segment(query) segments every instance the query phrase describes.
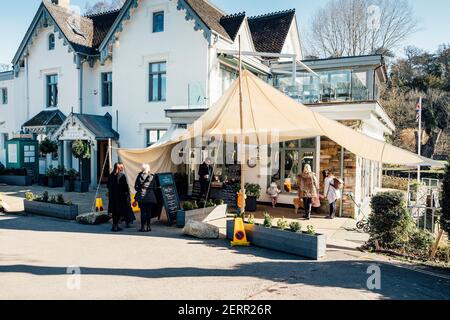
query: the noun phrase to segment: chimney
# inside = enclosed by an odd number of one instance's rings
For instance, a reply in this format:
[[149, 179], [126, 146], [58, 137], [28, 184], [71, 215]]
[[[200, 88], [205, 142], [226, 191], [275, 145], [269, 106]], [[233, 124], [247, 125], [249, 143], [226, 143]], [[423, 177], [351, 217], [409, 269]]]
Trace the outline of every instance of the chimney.
[[52, 3], [56, 5], [58, 5], [66, 9], [70, 9], [70, 0], [51, 0], [51, 4]]

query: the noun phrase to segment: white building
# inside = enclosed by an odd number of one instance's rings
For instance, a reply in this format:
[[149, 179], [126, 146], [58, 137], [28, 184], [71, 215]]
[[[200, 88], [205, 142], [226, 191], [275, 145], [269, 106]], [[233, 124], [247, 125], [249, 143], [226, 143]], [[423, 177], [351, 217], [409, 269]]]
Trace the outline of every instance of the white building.
[[[52, 162], [79, 169], [79, 162], [71, 156], [71, 142], [78, 139], [90, 141], [93, 156], [90, 162], [83, 165], [88, 178], [95, 186], [105, 159], [109, 140], [115, 146], [130, 148], [141, 148], [151, 145], [164, 135], [171, 126], [186, 126], [217, 100], [237, 76], [237, 58], [235, 53], [240, 38], [242, 51], [287, 54], [282, 58], [243, 56], [244, 67], [279, 87], [294, 98], [306, 103], [333, 119], [350, 121], [364, 132], [381, 139], [395, 127], [377, 101], [379, 84], [386, 78], [382, 56], [375, 56], [303, 61], [320, 74], [320, 81], [292, 63], [304, 59], [294, 10], [272, 13], [256, 17], [247, 17], [245, 13], [228, 15], [206, 0], [128, 0], [120, 10], [89, 16], [82, 16], [71, 9], [69, 0], [43, 0], [12, 62], [14, 71], [0, 74], [0, 161], [5, 162], [4, 142], [9, 135], [22, 131], [34, 133], [41, 138], [48, 136], [61, 144], [58, 158], [42, 160], [47, 166]], [[380, 178], [368, 179], [379, 166], [355, 158], [355, 168], [351, 168], [348, 179], [362, 202], [370, 193], [379, 183]], [[305, 142], [306, 147], [289, 147], [280, 153], [280, 162], [286, 161], [285, 151], [295, 155], [295, 161], [311, 161], [316, 171], [325, 170], [322, 154], [324, 140], [319, 137], [313, 141]], [[297, 174], [283, 164], [279, 177], [253, 177], [265, 187], [270, 178], [280, 182]], [[292, 193], [282, 195], [282, 201], [292, 204]], [[344, 164], [332, 162], [338, 167]]]

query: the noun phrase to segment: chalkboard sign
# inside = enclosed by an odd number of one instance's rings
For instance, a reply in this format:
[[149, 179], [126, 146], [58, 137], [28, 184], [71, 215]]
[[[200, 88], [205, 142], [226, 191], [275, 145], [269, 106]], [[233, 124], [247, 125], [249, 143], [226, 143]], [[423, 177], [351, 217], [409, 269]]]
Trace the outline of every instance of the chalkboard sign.
[[222, 200], [224, 200], [224, 203], [228, 205], [229, 207], [233, 208], [237, 207], [237, 197], [236, 184], [225, 184], [223, 189], [222, 192]]
[[237, 164], [235, 165], [227, 165], [226, 168], [226, 174], [228, 181], [240, 181], [241, 175], [241, 165]]
[[160, 190], [159, 196], [160, 196], [166, 212], [169, 225], [175, 222], [178, 210], [181, 208], [178, 194], [176, 186], [174, 177], [172, 173], [164, 173], [162, 174], [157, 174], [157, 179]]
[[198, 200], [200, 199], [201, 195], [201, 186], [200, 181], [195, 181], [193, 185], [192, 196], [193, 199]]

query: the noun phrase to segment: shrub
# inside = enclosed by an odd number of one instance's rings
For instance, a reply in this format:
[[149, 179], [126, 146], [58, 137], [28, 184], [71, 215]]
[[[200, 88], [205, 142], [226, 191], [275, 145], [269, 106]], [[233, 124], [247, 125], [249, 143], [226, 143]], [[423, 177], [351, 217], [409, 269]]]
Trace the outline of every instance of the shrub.
[[264, 227], [271, 228], [272, 228], [272, 224], [273, 218], [268, 212], [265, 212], [264, 215], [264, 221], [263, 223]]
[[223, 205], [224, 204], [224, 200], [220, 199], [216, 199], [215, 201], [214, 199], [214, 204], [217, 206]]
[[443, 181], [442, 186], [442, 202], [441, 206], [442, 210], [442, 215], [440, 221], [441, 226], [443, 230], [447, 232], [448, 235], [450, 232], [450, 156], [447, 164], [446, 167]]
[[258, 198], [261, 196], [261, 186], [258, 184], [253, 184], [247, 183], [245, 186], [246, 195], [249, 197], [253, 197]]
[[294, 222], [291, 222], [289, 226], [292, 232], [300, 232], [302, 227], [300, 223], [296, 221], [292, 221]]
[[91, 158], [90, 147], [88, 141], [78, 140], [72, 144], [72, 153], [74, 157], [81, 160], [82, 159], [89, 159]]
[[49, 194], [46, 190], [43, 194], [42, 199], [43, 202], [49, 202]]
[[57, 143], [52, 141], [47, 138], [41, 142], [39, 146], [39, 151], [44, 155], [58, 152], [58, 147]]
[[253, 216], [252, 214], [248, 216], [248, 224], [254, 225], [255, 223], [255, 219], [254, 214]]
[[27, 170], [24, 168], [17, 169], [15, 168], [10, 169], [2, 168], [0, 170], [0, 175], [9, 176], [27, 176]]
[[316, 233], [315, 228], [314, 230], [314, 226], [310, 225], [309, 226], [308, 224], [306, 233], [310, 235], [315, 235]]
[[279, 218], [277, 222], [277, 227], [282, 230], [283, 230], [287, 229], [288, 225], [288, 223], [283, 216], [280, 220]]
[[434, 242], [434, 238], [432, 234], [427, 231], [418, 229], [413, 232], [411, 236], [408, 244], [407, 251], [416, 255], [424, 257], [428, 256], [431, 248]]
[[52, 195], [50, 198], [49, 202], [53, 204], [57, 204], [58, 203], [57, 199], [55, 195]]
[[436, 253], [436, 259], [443, 262], [448, 263], [450, 262], [450, 246], [445, 246], [447, 247], [439, 247]]
[[380, 193], [373, 197], [371, 202], [372, 214], [369, 218], [370, 234], [370, 242], [373, 243], [377, 240], [382, 247], [386, 249], [397, 249], [404, 248], [407, 244], [410, 237], [416, 228], [414, 222], [406, 209], [404, 197], [401, 192], [383, 192], [385, 193]]
[[193, 203], [189, 201], [185, 201], [184, 203], [183, 201], [183, 209], [184, 211], [188, 211], [193, 210]]
[[58, 194], [57, 197], [57, 203], [61, 204], [65, 204], [65, 200], [62, 194]]

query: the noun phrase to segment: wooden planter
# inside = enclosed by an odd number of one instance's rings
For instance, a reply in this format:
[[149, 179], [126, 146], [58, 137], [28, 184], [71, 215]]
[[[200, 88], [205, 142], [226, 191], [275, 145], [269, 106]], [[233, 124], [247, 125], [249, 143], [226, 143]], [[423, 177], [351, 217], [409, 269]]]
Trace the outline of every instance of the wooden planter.
[[[314, 235], [310, 235], [303, 233], [295, 233], [288, 230], [282, 230], [274, 228], [267, 228], [257, 225], [244, 224], [248, 241], [253, 245], [264, 248], [287, 253], [311, 259], [318, 260], [326, 255], [326, 236], [318, 234]], [[233, 241], [234, 227], [234, 220], [229, 220], [227, 223], [227, 238]]]
[[68, 179], [64, 181], [65, 192], [73, 192], [74, 190], [74, 180], [72, 180]]
[[4, 176], [0, 176], [0, 183], [2, 183], [15, 186], [28, 186], [32, 185], [32, 177], [30, 176], [18, 176], [10, 175], [6, 175]]
[[77, 180], [79, 181], [74, 181], [74, 191], [80, 193], [85, 193], [89, 192], [89, 182], [85, 181], [81, 181]]
[[48, 187], [51, 188], [58, 188], [63, 187], [63, 177], [61, 176], [48, 176]]
[[69, 220], [74, 220], [78, 215], [78, 205], [70, 205], [72, 206], [57, 204], [40, 202], [36, 201], [32, 201], [24, 200], [24, 204], [25, 212], [34, 214], [52, 217]]
[[246, 200], [246, 209], [245, 207], [246, 212], [256, 212], [257, 206], [257, 198], [252, 196], [248, 196]]
[[38, 178], [38, 185], [41, 186], [48, 186], [48, 176], [41, 174], [40, 174]]

